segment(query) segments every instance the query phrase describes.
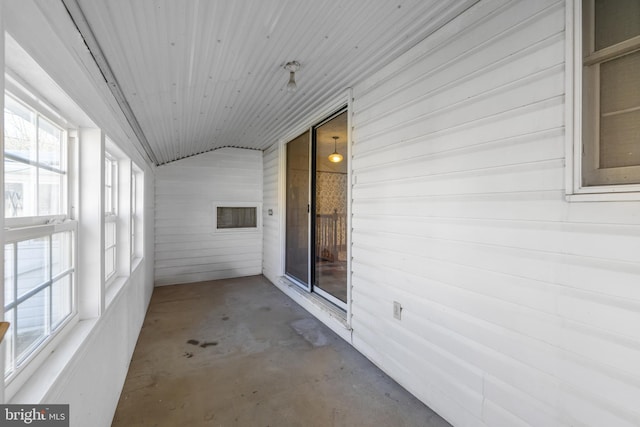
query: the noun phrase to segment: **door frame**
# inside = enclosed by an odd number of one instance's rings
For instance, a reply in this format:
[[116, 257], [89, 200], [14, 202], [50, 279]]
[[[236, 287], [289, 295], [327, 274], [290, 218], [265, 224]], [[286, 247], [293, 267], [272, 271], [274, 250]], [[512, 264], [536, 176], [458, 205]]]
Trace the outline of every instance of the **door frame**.
[[[346, 113], [347, 117], [347, 134], [349, 125], [349, 114], [348, 105], [344, 105], [333, 112], [311, 127], [310, 152], [310, 189], [309, 193], [310, 197], [309, 233], [310, 263], [311, 291], [318, 294], [330, 302], [346, 312], [348, 301], [343, 301], [323, 289], [315, 284], [317, 280], [316, 273], [316, 234], [315, 234], [317, 223], [316, 211], [317, 203], [317, 144], [317, 129], [341, 115]], [[349, 275], [350, 269], [347, 267], [346, 281], [345, 285], [349, 290]], [[345, 156], [344, 160], [347, 161], [347, 171], [350, 171], [350, 156]], [[345, 233], [349, 235], [350, 224], [347, 220]], [[350, 182], [347, 174], [347, 189]], [[348, 197], [346, 205], [350, 205]]]
[[[353, 91], [349, 87], [343, 95], [326, 104], [315, 113], [311, 114], [296, 127], [287, 133], [284, 137], [279, 139], [278, 148], [278, 199], [279, 223], [280, 263], [279, 276], [284, 278], [310, 294], [315, 293], [345, 311], [346, 316], [345, 320], [347, 327], [351, 328], [352, 294], [352, 223], [351, 219], [352, 213], [352, 188], [354, 184], [352, 158]], [[305, 132], [310, 131], [317, 125], [321, 124], [346, 107], [347, 115], [347, 139], [346, 143], [348, 164], [347, 173], [347, 234], [346, 238], [347, 244], [347, 304], [319, 289], [313, 292], [305, 285], [285, 274], [286, 250], [286, 144]], [[311, 274], [311, 247], [309, 253], [309, 277]], [[309, 288], [312, 284], [311, 277], [308, 278]], [[309, 233], [313, 232], [310, 224]], [[338, 305], [332, 298], [340, 302]], [[308, 219], [311, 223], [311, 214]]]

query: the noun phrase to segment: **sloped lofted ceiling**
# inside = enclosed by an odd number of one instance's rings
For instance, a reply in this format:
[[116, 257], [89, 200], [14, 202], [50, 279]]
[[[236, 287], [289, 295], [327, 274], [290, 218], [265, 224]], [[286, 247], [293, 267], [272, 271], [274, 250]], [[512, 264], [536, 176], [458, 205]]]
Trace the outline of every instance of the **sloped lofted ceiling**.
[[[266, 149], [313, 112], [412, 47], [475, 2], [470, 0], [158, 0], [62, 0], [86, 41], [121, 107], [130, 111], [130, 119], [152, 161], [158, 165], [226, 146]], [[289, 74], [282, 66], [293, 59], [302, 65], [296, 76], [298, 90], [294, 93], [285, 92]]]

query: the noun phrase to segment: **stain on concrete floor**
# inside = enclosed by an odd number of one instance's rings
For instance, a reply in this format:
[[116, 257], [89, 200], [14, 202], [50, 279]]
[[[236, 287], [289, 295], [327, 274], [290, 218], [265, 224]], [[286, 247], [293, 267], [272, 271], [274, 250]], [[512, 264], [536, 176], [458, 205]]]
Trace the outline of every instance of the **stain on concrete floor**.
[[303, 318], [290, 323], [290, 326], [301, 336], [308, 342], [315, 347], [320, 347], [328, 344], [329, 341], [323, 330], [324, 328], [320, 321], [314, 318]]
[[337, 426], [401, 426], [446, 427], [447, 423], [382, 372], [330, 330], [283, 294], [262, 276], [156, 288], [133, 357], [112, 425], [116, 427], [153, 426], [293, 426], [316, 427]]

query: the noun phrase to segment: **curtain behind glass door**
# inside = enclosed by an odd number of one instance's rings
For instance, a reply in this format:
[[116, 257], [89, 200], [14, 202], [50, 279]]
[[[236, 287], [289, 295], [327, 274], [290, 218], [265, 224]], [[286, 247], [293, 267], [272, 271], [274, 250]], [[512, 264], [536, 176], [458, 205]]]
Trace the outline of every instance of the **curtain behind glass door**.
[[309, 170], [310, 166], [309, 149], [310, 139], [308, 131], [287, 144], [286, 195], [286, 252], [285, 273], [308, 287], [309, 283], [309, 207], [310, 175]]

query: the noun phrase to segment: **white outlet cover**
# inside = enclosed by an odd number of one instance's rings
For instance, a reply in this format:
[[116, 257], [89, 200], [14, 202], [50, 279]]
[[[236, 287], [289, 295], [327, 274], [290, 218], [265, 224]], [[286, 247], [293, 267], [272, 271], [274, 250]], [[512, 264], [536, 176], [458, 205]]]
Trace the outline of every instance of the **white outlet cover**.
[[401, 320], [401, 315], [402, 307], [400, 303], [396, 301], [394, 301], [393, 306], [393, 314], [395, 319]]

